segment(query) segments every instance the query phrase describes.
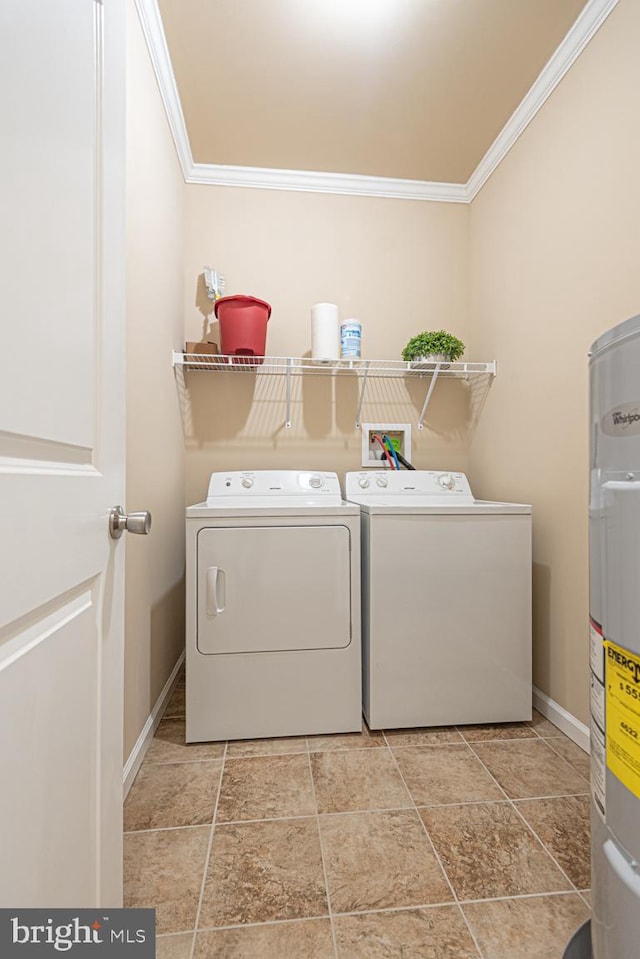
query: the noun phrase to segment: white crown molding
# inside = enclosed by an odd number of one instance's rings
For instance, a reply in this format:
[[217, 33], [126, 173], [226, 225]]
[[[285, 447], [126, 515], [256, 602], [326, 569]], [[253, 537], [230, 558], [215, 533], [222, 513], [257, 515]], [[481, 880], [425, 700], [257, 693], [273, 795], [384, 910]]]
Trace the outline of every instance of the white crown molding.
[[472, 201], [484, 184], [507, 154], [600, 27], [617, 4], [619, 0], [591, 0], [587, 4], [530, 89], [503, 128], [467, 182], [466, 187], [468, 202]]
[[194, 163], [177, 87], [170, 59], [157, 0], [135, 0], [136, 5], [186, 183], [297, 191], [462, 203], [470, 203], [518, 139], [616, 5], [619, 0], [590, 0], [475, 170], [466, 184], [434, 182], [394, 178]]
[[183, 175], [186, 179], [194, 164], [180, 99], [170, 58], [162, 21], [156, 0], [135, 0], [135, 4], [154, 70]]
[[185, 178], [188, 183], [313, 192], [420, 200], [466, 203], [468, 199], [465, 185], [360, 175], [257, 168], [236, 166], [194, 164], [190, 173]]

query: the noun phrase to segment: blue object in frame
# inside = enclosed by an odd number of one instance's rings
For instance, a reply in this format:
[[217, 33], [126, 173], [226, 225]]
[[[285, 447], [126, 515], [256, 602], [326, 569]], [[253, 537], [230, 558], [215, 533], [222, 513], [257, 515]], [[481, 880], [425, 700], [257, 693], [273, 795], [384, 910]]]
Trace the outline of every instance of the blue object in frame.
[[383, 441], [393, 458], [395, 463], [396, 470], [400, 470], [400, 465], [398, 459], [396, 451], [388, 435], [383, 433]]

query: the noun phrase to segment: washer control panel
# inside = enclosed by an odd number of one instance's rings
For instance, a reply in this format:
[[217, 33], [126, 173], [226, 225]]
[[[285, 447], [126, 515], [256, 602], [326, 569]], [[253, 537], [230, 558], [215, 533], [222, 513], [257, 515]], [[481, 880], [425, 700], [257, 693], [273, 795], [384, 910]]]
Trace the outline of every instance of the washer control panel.
[[260, 470], [258, 471], [239, 471], [217, 472], [211, 474], [206, 501], [223, 497], [300, 497], [342, 498], [338, 477], [335, 472], [285, 470]]
[[456, 479], [454, 474], [450, 473], [442, 473], [438, 478], [438, 484], [441, 489], [455, 491], [456, 485]]
[[416, 497], [427, 498], [439, 503], [454, 502], [459, 503], [474, 503], [474, 498], [467, 478], [464, 473], [444, 470], [438, 471], [415, 470], [411, 471], [394, 471], [387, 469], [383, 471], [373, 471], [369, 470], [347, 473], [345, 479], [345, 495], [347, 499], [356, 498], [365, 499], [367, 495], [382, 497], [406, 498], [410, 500]]

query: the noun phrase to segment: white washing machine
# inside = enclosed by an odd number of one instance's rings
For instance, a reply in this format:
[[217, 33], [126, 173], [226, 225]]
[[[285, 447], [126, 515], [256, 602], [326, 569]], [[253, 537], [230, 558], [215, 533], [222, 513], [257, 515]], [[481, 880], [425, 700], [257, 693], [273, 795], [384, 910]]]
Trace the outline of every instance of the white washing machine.
[[456, 471], [357, 471], [346, 474], [346, 499], [360, 505], [362, 538], [363, 711], [371, 728], [388, 728], [491, 723], [528, 720], [532, 716], [531, 643], [531, 506], [475, 500], [465, 475]]
[[361, 723], [360, 526], [358, 507], [343, 501], [336, 473], [300, 471], [213, 472], [206, 501], [186, 509], [186, 539], [187, 547], [186, 738], [188, 742], [360, 731]]

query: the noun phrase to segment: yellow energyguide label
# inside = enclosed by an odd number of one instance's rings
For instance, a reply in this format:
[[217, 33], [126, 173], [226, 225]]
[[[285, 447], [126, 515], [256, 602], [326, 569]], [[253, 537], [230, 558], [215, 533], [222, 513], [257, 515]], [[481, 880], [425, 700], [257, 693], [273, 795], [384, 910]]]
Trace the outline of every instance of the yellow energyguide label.
[[603, 644], [605, 649], [606, 723], [606, 757], [607, 767], [636, 797], [640, 798], [640, 658], [606, 639]]

